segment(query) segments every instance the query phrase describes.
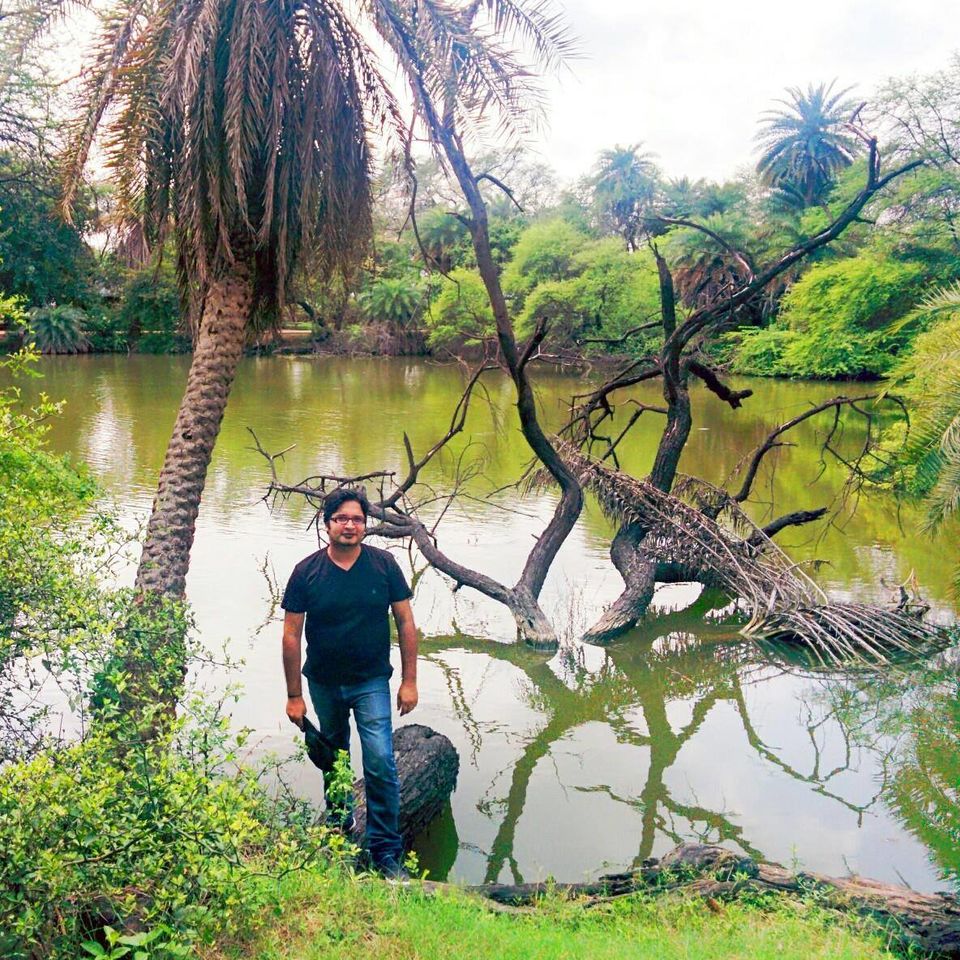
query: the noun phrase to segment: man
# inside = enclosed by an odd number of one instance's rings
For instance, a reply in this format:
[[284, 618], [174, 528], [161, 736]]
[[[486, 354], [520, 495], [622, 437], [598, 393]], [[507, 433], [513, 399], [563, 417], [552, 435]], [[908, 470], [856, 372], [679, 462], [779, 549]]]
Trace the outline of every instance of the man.
[[[329, 540], [328, 546], [305, 558], [295, 568], [284, 593], [283, 664], [287, 687], [287, 717], [300, 727], [306, 712], [301, 679], [301, 638], [306, 620], [307, 657], [303, 670], [320, 727], [338, 749], [350, 750], [349, 713], [353, 712], [361, 744], [367, 803], [366, 844], [374, 867], [388, 877], [402, 876], [402, 840], [398, 830], [399, 786], [393, 750], [389, 681], [390, 675], [388, 607], [392, 612], [398, 630], [402, 677], [395, 703], [402, 716], [417, 707], [418, 695], [416, 680], [417, 636], [410, 603], [411, 591], [393, 555], [363, 543], [369, 505], [363, 493], [345, 488], [334, 491], [324, 501], [323, 518]], [[343, 809], [330, 812], [350, 825], [352, 812]]]

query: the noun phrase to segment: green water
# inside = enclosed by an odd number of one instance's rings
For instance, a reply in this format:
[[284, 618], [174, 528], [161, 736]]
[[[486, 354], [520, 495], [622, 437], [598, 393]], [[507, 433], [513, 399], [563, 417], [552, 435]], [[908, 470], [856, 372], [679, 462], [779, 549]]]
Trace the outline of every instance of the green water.
[[[421, 705], [410, 718], [448, 734], [460, 752], [462, 772], [449, 810], [418, 843], [421, 862], [436, 878], [535, 880], [549, 875], [569, 881], [628, 866], [686, 839], [721, 840], [763, 857], [833, 874], [855, 872], [928, 890], [943, 886], [952, 855], [891, 789], [898, 772], [910, 764], [910, 729], [889, 722], [912, 677], [882, 688], [851, 678], [814, 676], [769, 662], [762, 652], [702, 618], [718, 601], [689, 584], [661, 585], [654, 602], [660, 614], [608, 649], [582, 646], [575, 638], [620, 588], [607, 554], [611, 528], [591, 503], [548, 578], [542, 600], [565, 642], [552, 658], [513, 644], [513, 622], [498, 605], [465, 589], [453, 595], [444, 579], [428, 570], [418, 581], [413, 607], [424, 637], [420, 667]], [[267, 450], [290, 449], [279, 468], [285, 481], [313, 475], [405, 469], [404, 431], [419, 454], [444, 430], [463, 383], [460, 370], [419, 360], [245, 359], [239, 372], [204, 493], [188, 588], [203, 642], [246, 660], [238, 673], [205, 677], [207, 685], [243, 684], [234, 720], [253, 729], [257, 749], [289, 753], [293, 744], [279, 662], [280, 623], [271, 621], [270, 574], [281, 587], [294, 563], [317, 546], [304, 503], [262, 503], [270, 471], [252, 447], [251, 427]], [[828, 505], [836, 509], [833, 524], [789, 531], [781, 540], [797, 561], [825, 560], [816, 577], [832, 594], [882, 601], [913, 571], [938, 620], [955, 616], [950, 584], [953, 530], [936, 542], [917, 534], [917, 516], [883, 496], [844, 497], [841, 470], [818, 452], [829, 421], [808, 421], [791, 436], [796, 445], [774, 453], [756, 486], [756, 518]], [[129, 519], [145, 517], [186, 374], [186, 357], [47, 358], [43, 381], [26, 387], [69, 400], [65, 413], [53, 426], [52, 445], [87, 462]], [[492, 374], [463, 432], [428, 479], [439, 494], [458, 470], [469, 474], [461, 497], [439, 527], [439, 543], [453, 558], [512, 583], [531, 543], [553, 506], [552, 494], [484, 496], [520, 476], [528, 456], [513, 415], [509, 385]], [[816, 401], [861, 387], [757, 381], [753, 398], [735, 412], [704, 393], [695, 396], [695, 427], [680, 469], [720, 484], [772, 427]], [[655, 414], [645, 414], [623, 447], [622, 464], [639, 475], [650, 466], [659, 425]], [[538, 372], [545, 421], [559, 424], [567, 397], [585, 387], [577, 375]], [[293, 774], [293, 787], [318, 800], [322, 790], [311, 768]], [[852, 422], [835, 443], [840, 454], [852, 453], [863, 436]], [[631, 396], [658, 403], [657, 385], [644, 385]]]

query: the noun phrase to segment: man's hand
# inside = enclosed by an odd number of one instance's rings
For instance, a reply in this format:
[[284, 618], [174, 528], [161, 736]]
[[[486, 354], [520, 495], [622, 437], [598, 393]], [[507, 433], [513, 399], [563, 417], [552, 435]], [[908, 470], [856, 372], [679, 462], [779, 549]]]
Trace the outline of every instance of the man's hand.
[[403, 681], [400, 686], [397, 695], [397, 707], [401, 716], [405, 715], [412, 711], [417, 705], [418, 701], [418, 692], [416, 683], [412, 681]]
[[[286, 713], [288, 717], [294, 724], [302, 729], [303, 725], [303, 719], [306, 713], [306, 706], [303, 697], [288, 697], [286, 707]], [[414, 703], [416, 702], [416, 694], [415, 696]]]

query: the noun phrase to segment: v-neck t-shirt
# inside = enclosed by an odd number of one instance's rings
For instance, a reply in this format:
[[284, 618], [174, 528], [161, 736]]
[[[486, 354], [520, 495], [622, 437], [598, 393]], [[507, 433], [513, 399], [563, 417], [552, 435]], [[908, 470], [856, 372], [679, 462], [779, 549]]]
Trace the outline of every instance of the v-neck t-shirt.
[[347, 571], [330, 560], [326, 549], [315, 552], [297, 564], [288, 582], [281, 604], [285, 611], [306, 614], [307, 655], [302, 674], [318, 683], [333, 685], [350, 684], [393, 674], [389, 656], [390, 634], [388, 611], [391, 603], [411, 598], [412, 594], [396, 559], [387, 551], [361, 543], [359, 556]]

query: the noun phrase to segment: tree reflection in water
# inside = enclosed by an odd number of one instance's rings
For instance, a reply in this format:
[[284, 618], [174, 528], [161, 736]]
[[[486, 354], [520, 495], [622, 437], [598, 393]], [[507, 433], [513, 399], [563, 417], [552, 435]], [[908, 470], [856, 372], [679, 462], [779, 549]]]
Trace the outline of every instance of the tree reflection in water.
[[[726, 705], [742, 729], [744, 742], [766, 768], [781, 773], [813, 793], [853, 813], [857, 821], [893, 789], [892, 764], [898, 743], [887, 724], [877, 723], [884, 692], [876, 689], [872, 707], [863, 678], [823, 677], [819, 681], [803, 668], [778, 666], [758, 653], [757, 646], [743, 643], [730, 628], [704, 626], [704, 618], [727, 602], [722, 597], [706, 592], [692, 606], [637, 629], [622, 643], [592, 653], [603, 658], [600, 668], [588, 669], [585, 648], [573, 644], [551, 659], [522, 645], [505, 645], [467, 638], [423, 641], [422, 655], [443, 671], [453, 708], [462, 725], [474, 765], [482, 745], [484, 730], [473, 714], [458, 671], [445, 662], [443, 652], [458, 649], [508, 662], [521, 672], [522, 700], [545, 718], [512, 765], [507, 793], [492, 798], [501, 773], [495, 774], [477, 808], [491, 819], [499, 818], [498, 829], [486, 855], [486, 881], [498, 881], [505, 867], [515, 883], [525, 881], [515, 853], [517, 825], [525, 808], [534, 771], [562, 739], [586, 723], [603, 723], [619, 744], [646, 748], [649, 758], [645, 781], [638, 793], [623, 794], [604, 784], [574, 787], [580, 792], [593, 792], [639, 813], [640, 831], [632, 861], [634, 867], [653, 854], [658, 837], [676, 843], [689, 839], [729, 843], [756, 857], [772, 856], [751, 840], [729, 812], [674, 796], [665, 777], [685, 745], [695, 737], [718, 704]], [[813, 682], [817, 695], [805, 698], [801, 722], [812, 751], [810, 763], [802, 768], [784, 758], [782, 750], [764, 739], [749, 711], [745, 690], [755, 682], [771, 680], [780, 670]], [[877, 773], [875, 788], [866, 799], [844, 795], [843, 775], [862, 767], [864, 752]], [[669, 721], [670, 706], [685, 702], [690, 717], [679, 727]]]

